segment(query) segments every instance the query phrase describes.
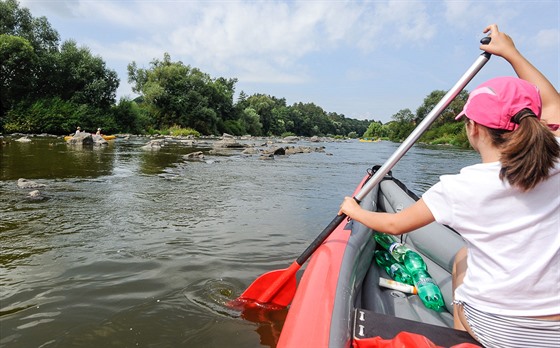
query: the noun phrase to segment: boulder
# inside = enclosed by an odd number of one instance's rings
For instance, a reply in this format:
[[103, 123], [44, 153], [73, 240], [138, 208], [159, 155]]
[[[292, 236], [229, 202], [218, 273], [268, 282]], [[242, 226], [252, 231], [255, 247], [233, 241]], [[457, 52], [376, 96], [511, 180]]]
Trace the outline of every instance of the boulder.
[[299, 137], [295, 136], [287, 136], [283, 138], [283, 141], [286, 142], [291, 143], [295, 143], [299, 141], [300, 140]]
[[67, 140], [67, 143], [71, 145], [93, 145], [94, 141], [92, 136], [90, 133], [82, 132], [81, 132], [76, 134]]
[[259, 149], [258, 149], [254, 147], [249, 147], [251, 148], [247, 148], [241, 152], [243, 153], [242, 154], [248, 155], [252, 155], [259, 154], [260, 153]]
[[24, 189], [39, 188], [46, 187], [46, 185], [37, 183], [38, 182], [28, 180], [23, 178], [19, 178], [21, 179], [18, 179], [17, 186], [22, 189]]
[[18, 142], [25, 143], [31, 142], [31, 139], [30, 139], [26, 136], [19, 138], [14, 141]]
[[188, 160], [202, 160], [204, 159], [204, 155], [202, 151], [196, 151], [198, 152], [193, 152], [185, 155], [184, 154], [183, 159]]
[[159, 150], [164, 144], [164, 139], [155, 139], [150, 141], [145, 145], [141, 147], [144, 150]]
[[100, 135], [95, 134], [91, 136], [95, 145], [108, 145], [108, 142]]
[[245, 145], [237, 142], [233, 139], [228, 138], [224, 138], [224, 139], [214, 142], [213, 147], [216, 148], [229, 148], [227, 149], [236, 148], [244, 148], [247, 146]]

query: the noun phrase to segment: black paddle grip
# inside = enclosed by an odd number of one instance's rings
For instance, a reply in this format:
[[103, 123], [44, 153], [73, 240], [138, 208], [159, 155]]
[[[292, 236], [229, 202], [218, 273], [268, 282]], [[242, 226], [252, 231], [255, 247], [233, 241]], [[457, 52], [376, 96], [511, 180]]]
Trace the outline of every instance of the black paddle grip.
[[338, 225], [345, 220], [347, 216], [345, 213], [341, 215], [337, 215], [321, 233], [308, 247], [299, 257], [296, 261], [300, 266], [304, 264], [307, 260], [326, 239], [334, 230]]

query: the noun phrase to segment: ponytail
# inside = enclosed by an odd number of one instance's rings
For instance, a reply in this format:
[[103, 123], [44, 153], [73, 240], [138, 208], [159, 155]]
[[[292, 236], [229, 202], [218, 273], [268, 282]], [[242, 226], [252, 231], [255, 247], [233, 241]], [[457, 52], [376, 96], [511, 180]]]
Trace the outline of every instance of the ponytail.
[[505, 132], [501, 130], [488, 129], [495, 145], [499, 147], [501, 151], [501, 155], [500, 159], [502, 167], [500, 174], [500, 180], [507, 180], [511, 186], [516, 187], [523, 191], [528, 191], [532, 189], [539, 183], [547, 178], [550, 170], [554, 167], [560, 156], [560, 145], [553, 134], [544, 123], [540, 121], [532, 111], [528, 109], [523, 109], [512, 118], [512, 122], [519, 124], [517, 130]]

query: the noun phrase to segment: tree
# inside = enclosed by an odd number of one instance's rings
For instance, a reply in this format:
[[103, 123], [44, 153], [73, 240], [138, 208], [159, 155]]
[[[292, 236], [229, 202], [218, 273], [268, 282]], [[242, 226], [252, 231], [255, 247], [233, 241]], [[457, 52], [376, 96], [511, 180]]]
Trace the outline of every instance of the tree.
[[19, 8], [19, 3], [15, 0], [7, 0], [5, 1], [0, 1], [0, 33], [10, 35], [17, 36], [26, 39], [34, 49], [37, 54], [48, 52], [56, 52], [58, 48], [58, 44], [60, 39], [58, 32], [51, 27], [46, 17], [33, 18], [28, 8]]
[[33, 85], [34, 75], [33, 73], [37, 58], [33, 48], [27, 40], [16, 36], [2, 34], [0, 37], [0, 116], [2, 116], [12, 107], [14, 103], [27, 97], [30, 91], [29, 87]]
[[364, 138], [380, 138], [385, 137], [388, 135], [385, 127], [383, 127], [382, 123], [378, 121], [373, 121], [375, 122], [371, 122], [366, 131], [363, 135]]
[[[468, 98], [468, 92], [464, 90], [459, 93], [459, 94], [448, 106], [441, 114], [435, 122], [436, 125], [440, 125], [449, 122], [453, 122], [456, 115], [461, 112], [462, 109]], [[434, 90], [425, 98], [422, 105], [417, 109], [416, 114], [415, 122], [418, 123], [422, 121], [444, 96], [446, 92], [442, 90]]]
[[242, 111], [240, 118], [240, 124], [244, 129], [246, 133], [257, 136], [262, 135], [262, 125], [260, 122], [260, 117], [258, 113], [253, 108], [249, 107]]
[[60, 51], [56, 56], [55, 87], [51, 89], [49, 94], [59, 96], [63, 99], [72, 101], [77, 104], [86, 104], [93, 107], [104, 109], [108, 109], [115, 103], [116, 93], [119, 83], [118, 77], [115, 71], [106, 68], [105, 63], [100, 57], [92, 55], [89, 49], [85, 47], [78, 48], [76, 42], [72, 40], [67, 40], [62, 45]]
[[410, 109], [406, 108], [407, 109], [402, 109], [392, 116], [393, 122], [389, 123], [387, 127], [388, 128], [389, 138], [394, 141], [403, 141], [414, 129], [416, 125], [415, 116]]
[[[58, 133], [66, 132], [70, 126], [65, 120], [73, 120], [80, 123], [88, 124], [93, 127], [114, 125], [109, 108], [114, 104], [119, 81], [116, 72], [106, 68], [104, 61], [99, 57], [93, 57], [88, 48], [78, 48], [76, 42], [71, 40], [64, 42], [59, 50], [59, 35], [50, 25], [45, 17], [33, 18], [27, 8], [19, 8], [18, 2], [14, 0], [0, 1], [0, 73], [0, 117], [15, 131], [48, 131]], [[49, 111], [53, 114], [49, 120]]]
[[235, 121], [236, 117], [233, 104], [233, 98], [236, 79], [227, 79], [223, 78], [213, 79], [207, 74], [181, 62], [172, 62], [169, 54], [165, 52], [163, 60], [154, 59], [150, 64], [150, 69], [139, 69], [134, 61], [128, 65], [128, 81], [133, 84], [133, 91], [141, 94], [145, 103], [154, 116], [155, 126], [159, 128], [175, 125], [192, 128], [204, 134], [217, 134], [220, 127], [224, 127], [226, 119]]

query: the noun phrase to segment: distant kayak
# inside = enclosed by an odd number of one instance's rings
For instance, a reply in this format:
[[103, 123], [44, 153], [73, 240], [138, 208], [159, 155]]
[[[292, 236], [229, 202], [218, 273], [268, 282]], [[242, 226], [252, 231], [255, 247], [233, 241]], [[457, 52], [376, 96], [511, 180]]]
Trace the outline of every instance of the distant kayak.
[[[101, 137], [105, 140], [113, 140], [117, 137], [114, 135], [101, 135]], [[73, 138], [73, 136], [66, 136], [65, 135], [64, 140], [67, 141]], [[93, 133], [92, 136], [94, 135]]]

